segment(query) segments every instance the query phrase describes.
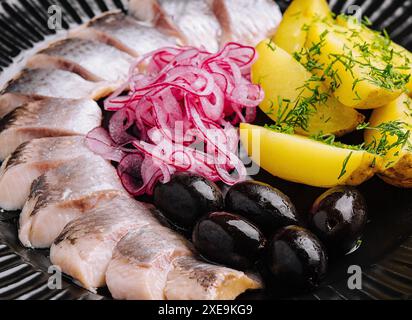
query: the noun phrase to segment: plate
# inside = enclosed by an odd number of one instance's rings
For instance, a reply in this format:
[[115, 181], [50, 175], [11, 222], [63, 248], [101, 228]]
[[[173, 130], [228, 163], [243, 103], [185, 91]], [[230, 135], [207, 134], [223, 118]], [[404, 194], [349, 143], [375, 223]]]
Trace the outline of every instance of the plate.
[[[368, 202], [370, 218], [360, 249], [331, 265], [327, 278], [317, 290], [309, 294], [288, 298], [310, 300], [329, 300], [412, 299], [412, 191], [394, 188], [375, 178], [360, 187]], [[86, 22], [96, 15], [112, 9], [127, 10], [127, 0], [0, 0], [0, 76], [0, 80], [11, 76], [8, 66], [15, 62], [19, 62], [36, 44], [64, 33], [69, 29]], [[0, 211], [0, 299], [73, 299], [96, 300], [111, 298], [104, 289], [95, 295], [79, 287], [69, 278], [64, 278], [61, 290], [49, 290], [48, 282], [54, 270], [49, 270], [50, 264], [47, 250], [31, 250], [22, 247], [17, 238], [17, 222], [18, 212], [8, 212]], [[360, 9], [363, 15], [368, 16], [378, 29], [384, 28], [390, 33], [394, 40], [412, 50], [412, 38], [411, 1], [375, 0], [331, 0], [330, 5], [336, 13]], [[263, 170], [254, 179], [271, 184], [288, 194], [301, 212], [307, 211], [313, 200], [324, 190], [301, 186], [274, 178]], [[63, 30], [55, 32], [47, 27], [47, 9], [56, 3], [63, 9]], [[351, 290], [348, 285], [350, 266], [359, 266], [362, 271], [362, 288]], [[243, 298], [254, 299], [267, 298], [258, 293], [244, 295]], [[289, 1], [278, 1], [283, 11], [287, 8]], [[265, 115], [260, 114], [258, 121], [262, 123], [269, 122]]]

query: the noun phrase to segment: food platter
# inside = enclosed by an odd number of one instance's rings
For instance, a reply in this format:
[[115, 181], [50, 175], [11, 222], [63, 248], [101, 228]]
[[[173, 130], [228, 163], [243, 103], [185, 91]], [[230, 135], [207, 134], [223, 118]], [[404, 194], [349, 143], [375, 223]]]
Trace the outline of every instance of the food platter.
[[[360, 187], [361, 192], [365, 195], [369, 208], [370, 218], [360, 249], [331, 266], [328, 276], [316, 291], [306, 295], [288, 297], [294, 299], [341, 300], [352, 299], [412, 299], [412, 197], [410, 190], [399, 189], [385, 184], [376, 177]], [[104, 290], [94, 294], [79, 287], [69, 278], [65, 278], [63, 288], [57, 291], [48, 289], [47, 282], [49, 277], [48, 270], [50, 263], [47, 250], [36, 251], [23, 248], [17, 238], [16, 228], [18, 212], [0, 212], [0, 299], [105, 299], [111, 296]], [[46, 18], [40, 9], [49, 7], [54, 1], [7, 1], [1, 1], [0, 25], [8, 31], [0, 35], [0, 67], [2, 72], [33, 45], [43, 40], [45, 36], [52, 36], [53, 32], [45, 26]], [[396, 41], [408, 48], [412, 48], [412, 22], [409, 18], [412, 8], [411, 2], [383, 1], [335, 1], [330, 3], [335, 12], [346, 11], [350, 5], [360, 5], [365, 16], [369, 16], [377, 28], [386, 28]], [[86, 22], [96, 15], [108, 10], [118, 8], [127, 10], [127, 1], [95, 0], [82, 1], [68, 0], [55, 1], [64, 8], [63, 28], [68, 29]], [[306, 211], [313, 200], [322, 193], [321, 189], [300, 186], [275, 178], [262, 169], [253, 179], [271, 184], [289, 195], [299, 211]], [[363, 283], [361, 290], [348, 288], [348, 267], [354, 265], [362, 267]], [[263, 124], [268, 120], [263, 113], [258, 115], [257, 123]], [[257, 292], [243, 298], [266, 298]], [[287, 8], [288, 1], [277, 1], [283, 10]], [[24, 15], [27, 19], [23, 21], [20, 17]]]

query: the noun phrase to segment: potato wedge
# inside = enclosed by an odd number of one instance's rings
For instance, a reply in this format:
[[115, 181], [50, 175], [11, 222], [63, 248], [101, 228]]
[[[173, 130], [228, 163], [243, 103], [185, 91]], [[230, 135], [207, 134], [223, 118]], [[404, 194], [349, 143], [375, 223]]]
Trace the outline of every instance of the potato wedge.
[[328, 85], [331, 89], [338, 100], [346, 106], [359, 109], [374, 109], [382, 106], [399, 97], [403, 91], [405, 82], [400, 81], [405, 77], [392, 68], [376, 55], [370, 48], [366, 47], [359, 41], [353, 42], [354, 38], [351, 35], [351, 31], [340, 26], [317, 22], [310, 27], [306, 44], [306, 49], [311, 53], [311, 59], [323, 65], [323, 69], [314, 69], [314, 73], [321, 77], [325, 77]]
[[248, 153], [254, 162], [275, 176], [290, 181], [317, 187], [323, 187], [327, 188], [339, 185], [351, 185], [355, 186], [364, 182], [373, 176], [376, 171], [376, 164], [380, 165], [381, 158], [368, 152], [352, 150], [337, 147], [322, 143], [303, 136], [285, 134], [261, 127], [248, 124], [241, 124], [240, 129], [240, 138]]
[[[412, 54], [408, 50], [388, 39], [379, 32], [370, 29], [363, 24], [359, 23], [351, 17], [339, 15], [336, 20], [337, 24], [350, 30], [355, 30], [360, 40], [369, 44], [376, 50], [378, 55], [381, 55], [384, 59], [390, 57], [391, 63], [393, 63], [396, 70], [406, 75], [412, 75]], [[411, 76], [406, 86], [409, 95], [412, 96], [412, 76]]]
[[[409, 141], [406, 145], [395, 148], [388, 153], [379, 169], [379, 176], [388, 183], [398, 187], [412, 188], [412, 136], [410, 136]], [[403, 94], [396, 100], [381, 108], [374, 110], [370, 120], [371, 127], [375, 127], [383, 123], [393, 121], [401, 121], [405, 123], [405, 131], [412, 130], [412, 99], [405, 94]], [[382, 137], [381, 133], [375, 130], [365, 130], [365, 141], [369, 143]], [[388, 136], [388, 143], [396, 143], [397, 137]]]
[[[278, 121], [278, 112], [280, 108], [287, 108], [289, 110], [295, 107], [296, 103], [293, 102], [302, 103], [309, 98], [314, 96], [314, 92], [309, 89], [319, 88], [318, 91], [327, 95], [322, 82], [313, 79], [312, 75], [298, 62], [289, 54], [269, 40], [264, 40], [257, 46], [257, 50], [259, 57], [252, 69], [252, 82], [260, 84], [265, 92], [265, 98], [259, 107], [275, 121]], [[340, 136], [352, 131], [364, 120], [364, 116], [351, 108], [347, 108], [337, 101], [334, 97], [329, 95], [328, 101], [316, 103], [316, 113], [310, 115], [307, 131], [300, 128], [296, 128], [296, 132], [300, 134], [307, 135], [317, 134], [321, 132], [325, 133], [330, 133]], [[292, 101], [288, 105], [283, 100], [289, 100]], [[304, 88], [306, 84], [310, 87]]]
[[307, 27], [315, 20], [328, 19], [332, 20], [332, 14], [326, 1], [324, 0], [294, 0], [289, 6], [284, 15], [281, 23], [273, 39], [276, 44], [286, 51], [291, 54], [298, 52], [303, 48], [306, 41], [307, 33]]

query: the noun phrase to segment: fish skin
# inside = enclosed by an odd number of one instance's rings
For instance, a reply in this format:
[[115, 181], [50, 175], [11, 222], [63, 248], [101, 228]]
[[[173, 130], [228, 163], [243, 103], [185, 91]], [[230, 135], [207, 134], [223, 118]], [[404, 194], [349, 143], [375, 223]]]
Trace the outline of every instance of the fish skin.
[[110, 203], [112, 199], [126, 193], [122, 186], [115, 169], [111, 164], [102, 158], [94, 156], [82, 156], [77, 158], [43, 174], [32, 183], [29, 196], [20, 216], [19, 238], [24, 246], [32, 248], [49, 248], [67, 224], [73, 220], [105, 202]]
[[173, 262], [173, 268], [168, 274], [165, 292], [166, 300], [233, 300], [238, 296], [247, 290], [254, 289], [258, 289], [262, 288], [262, 281], [255, 275], [249, 275], [243, 272], [217, 265], [215, 265], [205, 262], [194, 256], [185, 256], [176, 258]]
[[132, 0], [129, 6], [132, 13], [140, 20], [161, 28], [162, 24], [168, 26], [162, 28], [169, 28], [178, 32], [186, 45], [190, 45], [198, 47], [203, 47], [212, 52], [217, 52], [219, 48], [222, 35], [222, 30], [220, 24], [215, 15], [210, 5], [210, 1], [204, 0], [193, 0], [189, 1], [183, 0], [154, 0], [146, 2], [145, 0]]
[[282, 15], [279, 7], [275, 1], [269, 0], [210, 0], [212, 8], [221, 24], [223, 31], [224, 42], [238, 42], [246, 45], [255, 46], [261, 41], [273, 35], [281, 21]]
[[181, 40], [183, 42], [180, 44], [187, 44], [187, 40], [183, 33], [179, 29], [174, 23], [157, 0], [129, 0], [129, 13], [138, 20], [148, 25], [157, 29], [161, 30], [161, 32]]
[[175, 35], [167, 35], [152, 27], [142, 23], [119, 11], [113, 11], [107, 13], [92, 20], [84, 26], [72, 31], [71, 35], [78, 38], [97, 40], [115, 47], [120, 50], [125, 52], [134, 57], [138, 57], [149, 52], [156, 50], [161, 47], [174, 46], [181, 42]]
[[169, 228], [158, 223], [148, 225], [140, 230], [128, 233], [117, 245], [106, 272], [106, 283], [114, 299], [135, 300], [173, 300], [186, 299], [201, 300], [233, 299], [248, 289], [256, 289], [262, 286], [260, 279], [247, 275], [242, 272], [205, 262], [196, 257], [191, 243], [180, 235]]
[[161, 16], [165, 15], [165, 13], [157, 0], [129, 0], [129, 5], [128, 9], [130, 14], [140, 21], [156, 26], [156, 21]]
[[37, 139], [24, 143], [17, 148], [16, 151], [5, 160], [0, 168], [0, 208], [10, 211], [21, 210], [29, 195], [32, 182], [44, 173], [78, 157], [86, 154], [95, 155], [86, 147], [84, 136], [71, 136], [69, 137], [47, 138]]
[[0, 162], [8, 156], [21, 144], [30, 140], [38, 138], [77, 135], [85, 135], [93, 129], [101, 125], [102, 119], [102, 112], [96, 102], [86, 99], [82, 100], [62, 99], [45, 99], [38, 101], [26, 104], [16, 109], [4, 117], [0, 121]]
[[30, 102], [38, 101], [44, 99], [44, 97], [36, 95], [29, 95], [31, 96], [21, 94], [13, 93], [6, 93], [2, 95], [0, 95], [0, 119], [18, 107]]
[[215, 15], [208, 1], [202, 0], [193, 0], [189, 1], [181, 0], [158, 0], [159, 4], [170, 18], [171, 20], [184, 35], [190, 45], [198, 47], [203, 47], [207, 50], [214, 53], [218, 51], [222, 35], [222, 30], [220, 24]]
[[277, 4], [271, 0], [195, 0], [191, 1], [179, 0], [130, 0], [129, 11], [139, 20], [158, 26], [162, 24], [173, 27], [182, 34], [187, 45], [203, 46], [214, 53], [219, 47], [223, 47], [228, 42], [238, 42], [246, 45], [255, 46], [262, 40], [272, 35], [276, 30], [282, 18], [281, 12]]
[[102, 81], [115, 82], [113, 83], [119, 85], [127, 80], [130, 66], [133, 61], [132, 57], [112, 46], [96, 41], [77, 38], [68, 38], [54, 43], [45, 48], [29, 59], [27, 66], [30, 68], [55, 68], [76, 73], [87, 80], [97, 82]]
[[149, 225], [139, 231], [128, 233], [118, 244], [108, 267], [106, 274], [106, 279], [108, 287], [115, 299], [132, 300], [165, 300], [164, 288], [166, 287], [167, 276], [171, 269], [173, 260], [177, 257], [192, 254], [190, 246], [185, 239], [168, 228], [157, 224], [155, 225]]
[[51, 262], [61, 268], [63, 272], [71, 276], [79, 281], [83, 287], [95, 292], [96, 288], [103, 287], [106, 283], [105, 277], [106, 271], [116, 245], [123, 237], [131, 231], [137, 231], [151, 224], [157, 223], [157, 221], [151, 213], [147, 206], [128, 197], [117, 197], [108, 203], [100, 203], [88, 213], [83, 215], [69, 223], [52, 245], [50, 253]]
[[[118, 88], [116, 86], [107, 82], [91, 82], [86, 80], [74, 73], [67, 71], [55, 69], [25, 69], [9, 82], [0, 93], [0, 116], [8, 113], [21, 105], [22, 97], [25, 97], [24, 101], [38, 100], [45, 97], [73, 99], [89, 99], [98, 100], [108, 95]], [[17, 102], [12, 100], [16, 97], [19, 98]]]

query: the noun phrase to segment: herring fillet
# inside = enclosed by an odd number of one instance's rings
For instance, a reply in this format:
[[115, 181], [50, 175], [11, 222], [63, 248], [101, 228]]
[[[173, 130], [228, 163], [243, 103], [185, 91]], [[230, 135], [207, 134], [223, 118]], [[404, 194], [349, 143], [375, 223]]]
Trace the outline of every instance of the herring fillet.
[[48, 171], [35, 180], [32, 185], [29, 196], [20, 216], [19, 238], [24, 246], [34, 248], [49, 248], [67, 224], [82, 214], [86, 214], [95, 207], [105, 202], [109, 202], [115, 197], [126, 193], [122, 186], [115, 169], [111, 164], [102, 158], [94, 156], [82, 156], [64, 164], [55, 169]]
[[46, 98], [38, 95], [27, 95], [15, 93], [5, 93], [1, 95], [0, 96], [0, 119], [18, 107], [30, 102], [39, 101]]
[[122, 237], [131, 231], [140, 230], [146, 226], [157, 222], [146, 205], [138, 202], [126, 196], [119, 196], [108, 202], [99, 203], [90, 211], [69, 223], [52, 245], [50, 253], [51, 262], [61, 268], [63, 272], [78, 280], [82, 286], [92, 291], [106, 284], [105, 276], [107, 267], [111, 259], [115, 247]]
[[282, 15], [279, 6], [272, 0], [210, 0], [214, 11], [222, 27], [224, 40], [226, 42], [235, 41], [247, 45], [254, 46], [264, 39], [273, 35], [281, 21]]
[[164, 300], [165, 296], [164, 289], [166, 285], [167, 276], [171, 268], [173, 259], [179, 256], [190, 255], [191, 251], [185, 239], [168, 228], [156, 224], [154, 225], [149, 225], [142, 229], [128, 234], [117, 245], [111, 261], [106, 272], [106, 279], [108, 287], [115, 299], [132, 300]]
[[183, 0], [131, 0], [129, 10], [137, 19], [153, 25], [161, 29], [168, 29], [178, 33], [183, 40], [185, 44], [199, 47], [203, 47], [212, 52], [217, 52], [219, 48], [222, 36], [222, 29], [218, 20], [213, 11], [209, 0], [193, 0], [189, 1]]
[[171, 20], [183, 34], [187, 40], [187, 43], [193, 46], [200, 47], [204, 47], [211, 52], [217, 52], [219, 49], [222, 33], [221, 26], [208, 2], [204, 0], [193, 0], [189, 1], [183, 0], [158, 0], [159, 4], [170, 18]]
[[261, 287], [260, 279], [255, 279], [242, 272], [204, 262], [194, 256], [191, 244], [180, 235], [157, 222], [139, 230], [127, 234], [117, 245], [106, 272], [106, 282], [113, 297], [117, 299], [134, 300], [176, 300], [183, 299], [204, 300], [233, 299], [248, 289], [256, 289]]
[[87, 80], [92, 81], [107, 81], [116, 83], [120, 85], [127, 80], [130, 64], [134, 61], [132, 57], [114, 47], [97, 41], [75, 38], [68, 38], [54, 43], [45, 48], [29, 59], [27, 66], [31, 68], [54, 68], [73, 72], [78, 74]]
[[74, 73], [67, 71], [55, 69], [25, 69], [12, 79], [0, 93], [0, 117], [4, 116], [16, 108], [22, 105], [22, 103], [46, 97], [74, 99], [82, 99], [87, 98], [97, 100], [108, 95], [118, 88], [116, 86], [106, 82], [91, 82], [86, 80]]
[[162, 47], [170, 46], [174, 46], [179, 43], [179, 39], [173, 36], [169, 36], [150, 26], [146, 25], [119, 11], [112, 11], [93, 19], [86, 25], [72, 31], [72, 36], [87, 39], [97, 40], [112, 46], [127, 53], [132, 56], [137, 57]]
[[254, 276], [248, 275], [243, 272], [221, 266], [208, 263], [201, 260], [193, 256], [182, 256], [173, 260], [173, 266], [167, 277], [165, 292], [166, 300], [233, 300], [248, 289], [258, 289], [262, 287], [261, 280]]
[[33, 181], [45, 172], [55, 168], [66, 162], [70, 161], [80, 156], [88, 154], [94, 155], [87, 147], [83, 136], [71, 136], [69, 137], [47, 138], [37, 139], [24, 143], [17, 148], [15, 152], [4, 161], [0, 169], [0, 208], [11, 211], [22, 209], [23, 206], [29, 195], [31, 185]]
[[274, 34], [282, 18], [281, 12], [277, 4], [271, 0], [195, 0], [191, 1], [179, 0], [130, 0], [129, 11], [139, 20], [144, 21], [156, 26], [160, 24], [172, 26], [182, 34], [187, 44], [199, 46], [203, 45], [208, 49], [213, 51], [229, 42], [233, 41], [248, 45], [254, 46], [264, 39]]
[[97, 103], [92, 100], [52, 99], [45, 99], [38, 101], [26, 104], [16, 109], [1, 119], [0, 120], [0, 161], [5, 159], [9, 155], [21, 144], [27, 141], [38, 138], [77, 135], [85, 135], [93, 129], [101, 125], [102, 119], [102, 113]]

